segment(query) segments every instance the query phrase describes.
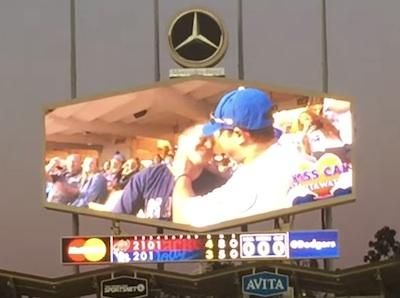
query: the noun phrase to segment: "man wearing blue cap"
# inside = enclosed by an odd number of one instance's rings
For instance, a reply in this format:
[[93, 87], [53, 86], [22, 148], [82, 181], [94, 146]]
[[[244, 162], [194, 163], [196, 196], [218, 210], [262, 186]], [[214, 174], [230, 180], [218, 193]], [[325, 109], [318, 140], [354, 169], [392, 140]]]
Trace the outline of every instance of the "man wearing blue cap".
[[183, 150], [178, 150], [176, 155], [174, 172], [176, 181], [173, 193], [173, 222], [198, 226], [205, 226], [239, 218], [259, 214], [292, 206], [292, 201], [288, 199], [288, 192], [292, 185], [292, 178], [296, 169], [293, 154], [276, 142], [272, 113], [273, 104], [269, 96], [264, 92], [257, 89], [240, 87], [236, 90], [230, 92], [223, 96], [210, 118], [210, 122], [203, 127], [203, 136], [192, 136], [200, 139], [206, 136], [213, 136], [217, 146], [240, 165], [229, 180], [222, 186], [203, 196], [195, 196], [192, 189], [192, 182], [201, 170], [190, 162]]

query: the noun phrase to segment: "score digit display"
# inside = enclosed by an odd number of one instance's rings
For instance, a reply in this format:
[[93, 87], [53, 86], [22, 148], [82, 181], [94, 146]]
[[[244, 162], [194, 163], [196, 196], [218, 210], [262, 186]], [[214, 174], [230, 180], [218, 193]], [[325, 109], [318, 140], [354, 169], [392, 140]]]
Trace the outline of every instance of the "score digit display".
[[111, 263], [145, 263], [195, 261], [203, 261], [201, 260], [213, 261], [234, 260], [239, 258], [239, 246], [238, 235], [234, 234], [222, 234], [214, 235], [209, 234], [205, 235], [183, 235], [145, 236], [112, 237], [111, 244], [112, 249], [111, 258]]
[[62, 264], [125, 263], [170, 263], [181, 262], [253, 260], [258, 259], [271, 260], [326, 258], [339, 258], [338, 232], [334, 230], [319, 230], [317, 231], [296, 231], [284, 233], [242, 233], [220, 234], [209, 234], [153, 235], [131, 236], [89, 237], [68, 237], [62, 239], [63, 257]]
[[241, 253], [240, 257], [243, 259], [255, 259], [260, 258], [264, 259], [266, 258], [270, 259], [275, 258], [287, 258], [289, 254], [288, 239], [287, 233], [272, 233], [270, 234], [248, 234], [240, 235], [240, 249]]
[[204, 259], [203, 253], [206, 242], [204, 238], [197, 235], [166, 235], [162, 236], [150, 236], [116, 237], [112, 237], [112, 246], [111, 263], [141, 263], [174, 262], [196, 260]]

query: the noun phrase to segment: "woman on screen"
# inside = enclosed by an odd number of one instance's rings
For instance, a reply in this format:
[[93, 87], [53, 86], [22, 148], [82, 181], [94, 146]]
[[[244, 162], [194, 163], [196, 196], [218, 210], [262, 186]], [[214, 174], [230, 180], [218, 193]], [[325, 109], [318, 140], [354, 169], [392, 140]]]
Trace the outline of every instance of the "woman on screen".
[[298, 127], [300, 131], [304, 134], [303, 143], [303, 148], [304, 152], [310, 155], [319, 152], [324, 152], [330, 148], [340, 148], [344, 146], [344, 145], [340, 137], [340, 133], [338, 129], [326, 118], [322, 116], [316, 114], [310, 110], [306, 110], [300, 114], [298, 121]]

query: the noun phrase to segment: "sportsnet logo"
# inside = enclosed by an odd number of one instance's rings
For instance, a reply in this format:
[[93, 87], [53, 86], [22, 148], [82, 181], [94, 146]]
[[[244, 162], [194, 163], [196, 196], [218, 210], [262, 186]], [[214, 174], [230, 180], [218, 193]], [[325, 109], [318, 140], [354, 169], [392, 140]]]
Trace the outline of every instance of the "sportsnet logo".
[[340, 255], [339, 251], [338, 232], [334, 230], [319, 230], [315, 231], [295, 231], [289, 232], [289, 241], [290, 259], [302, 259], [325, 258], [336, 258]]
[[143, 292], [145, 291], [145, 287], [143, 284], [139, 284], [136, 286], [130, 286], [126, 284], [123, 284], [119, 285], [105, 285], [104, 288], [104, 294], [115, 293], [126, 293]]
[[148, 297], [148, 283], [146, 279], [132, 277], [130, 276], [120, 276], [113, 279], [105, 280], [101, 281], [101, 297], [106, 298], [133, 298]]

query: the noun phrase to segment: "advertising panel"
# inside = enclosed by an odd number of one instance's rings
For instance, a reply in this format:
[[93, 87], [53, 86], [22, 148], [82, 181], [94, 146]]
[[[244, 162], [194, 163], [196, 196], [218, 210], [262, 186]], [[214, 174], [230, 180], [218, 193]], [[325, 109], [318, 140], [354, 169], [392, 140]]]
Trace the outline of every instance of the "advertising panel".
[[258, 273], [246, 275], [242, 277], [242, 290], [243, 294], [254, 295], [258, 297], [268, 297], [275, 296], [286, 293], [288, 291], [289, 281], [289, 277], [285, 275], [267, 272], [258, 272]]
[[62, 263], [109, 263], [111, 259], [110, 255], [111, 249], [111, 242], [110, 237], [81, 237], [70, 237], [62, 239]]
[[126, 263], [163, 263], [217, 261], [275, 260], [308, 259], [336, 258], [340, 257], [338, 234], [337, 230], [317, 230], [315, 231], [294, 231], [283, 233], [278, 232], [264, 233], [201, 234], [157, 235], [94, 237], [70, 237], [62, 239], [62, 246], [63, 264]]
[[337, 231], [329, 230], [319, 230], [315, 231], [290, 231], [289, 253], [292, 259], [308, 259], [331, 258], [338, 258], [340, 255], [339, 242], [338, 235]]
[[148, 297], [148, 283], [147, 279], [140, 278], [129, 276], [120, 276], [110, 279], [101, 281], [101, 298], [137, 298]]
[[44, 207], [51, 209], [185, 231], [206, 232], [270, 219], [354, 201], [353, 168], [352, 148], [353, 144], [352, 106], [349, 100], [293, 91], [284, 91], [266, 86], [222, 79], [203, 79], [178, 79], [129, 92], [74, 102], [47, 110], [44, 118], [46, 139]]

